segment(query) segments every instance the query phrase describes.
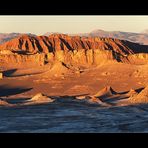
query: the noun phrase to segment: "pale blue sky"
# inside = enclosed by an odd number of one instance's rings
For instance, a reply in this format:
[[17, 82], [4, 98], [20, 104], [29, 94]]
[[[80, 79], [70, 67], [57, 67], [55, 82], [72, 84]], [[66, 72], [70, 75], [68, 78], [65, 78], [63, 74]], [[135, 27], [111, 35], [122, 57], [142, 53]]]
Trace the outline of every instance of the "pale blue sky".
[[100, 29], [108, 31], [117, 31], [136, 32], [140, 32], [146, 29], [148, 29], [148, 16], [115, 16], [109, 15], [111, 16], [103, 15], [93, 15], [88, 15], [90, 16], [84, 15], [70, 15], [66, 16], [59, 15], [61, 16], [52, 15], [54, 16], [48, 15], [42, 15], [36, 16], [38, 15], [32, 16], [31, 15], [25, 16], [18, 15], [14, 16], [8, 16], [4, 15], [3, 17], [1, 14], [0, 19], [0, 33], [20, 32], [21, 33], [33, 33], [39, 35], [41, 35], [47, 32], [51, 32], [72, 33], [86, 33], [92, 31], [96, 29]]

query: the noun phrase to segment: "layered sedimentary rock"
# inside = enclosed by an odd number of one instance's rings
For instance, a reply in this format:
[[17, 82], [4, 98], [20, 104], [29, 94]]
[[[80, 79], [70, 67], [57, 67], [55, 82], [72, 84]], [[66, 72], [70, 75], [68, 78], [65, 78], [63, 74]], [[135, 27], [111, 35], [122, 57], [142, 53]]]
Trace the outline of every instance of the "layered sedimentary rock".
[[148, 64], [148, 53], [141, 53], [137, 54], [133, 54], [128, 56], [127, 58], [130, 63], [135, 64]]
[[146, 52], [146, 47], [148, 46], [141, 45], [127, 41], [109, 38], [89, 37], [70, 36], [62, 34], [53, 34], [49, 36], [32, 36], [24, 35], [20, 37], [13, 39], [5, 43], [0, 46], [0, 49], [6, 49], [14, 51], [19, 51], [17, 50], [25, 51], [33, 53], [38, 52], [38, 51], [41, 52], [47, 53], [56, 51], [61, 50], [67, 51], [71, 50], [84, 49], [98, 49], [109, 50], [113, 50], [118, 53], [123, 54], [135, 53], [142, 52]]
[[[97, 65], [101, 63], [105, 63], [110, 61], [136, 63], [147, 63], [147, 57], [146, 53], [148, 53], [148, 46], [144, 45], [141, 45], [127, 41], [109, 38], [88, 37], [70, 36], [62, 34], [53, 34], [49, 36], [32, 36], [24, 35], [20, 37], [11, 40], [1, 45], [0, 46], [0, 59], [2, 63], [22, 63], [26, 61], [32, 63], [34, 62], [40, 65], [50, 62], [57, 61], [57, 60], [71, 65], [80, 65], [87, 66], [92, 65]], [[138, 62], [136, 61], [137, 57], [139, 60]]]
[[45, 55], [43, 54], [25, 55], [17, 54], [8, 54], [10, 55], [6, 54], [0, 54], [0, 65], [6, 64], [15, 66], [16, 64], [16, 66], [18, 65], [22, 65], [22, 64], [26, 66], [28, 65], [32, 66], [37, 65], [42, 66], [40, 65], [44, 65], [44, 61]]

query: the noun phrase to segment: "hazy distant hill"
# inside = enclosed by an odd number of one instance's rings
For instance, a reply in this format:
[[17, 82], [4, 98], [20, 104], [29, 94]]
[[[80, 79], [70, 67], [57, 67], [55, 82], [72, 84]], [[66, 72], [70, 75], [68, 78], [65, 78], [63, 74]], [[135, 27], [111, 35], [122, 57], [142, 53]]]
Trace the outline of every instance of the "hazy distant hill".
[[19, 33], [0, 33], [0, 44], [1, 44], [14, 38], [19, 36], [21, 34]]
[[[148, 29], [143, 31], [140, 33], [127, 32], [115, 31], [106, 31], [98, 29], [96, 30], [95, 30], [89, 33], [70, 34], [67, 35], [73, 36], [77, 36], [94, 37], [106, 37], [115, 38], [119, 39], [126, 40], [133, 42], [139, 43], [144, 45], [148, 45]], [[24, 34], [22, 33], [0, 33], [0, 44], [1, 44], [8, 41], [12, 39], [20, 36]], [[54, 32], [48, 32], [43, 35], [44, 36], [49, 36], [53, 34], [60, 34], [62, 33]], [[26, 33], [27, 35], [32, 36], [36, 36], [36, 35], [28, 33]]]
[[[8, 41], [12, 39], [20, 36], [24, 34], [22, 33], [0, 33], [0, 44], [1, 44]], [[26, 33], [30, 36], [36, 36], [34, 34]]]
[[98, 29], [99, 30], [95, 30], [89, 33], [84, 33], [76, 34], [80, 36], [96, 37], [107, 37], [116, 38], [124, 40], [128, 40], [130, 41], [139, 43], [144, 45], [148, 45], [148, 30], [146, 30], [140, 33], [125, 32], [117, 31], [106, 31]]

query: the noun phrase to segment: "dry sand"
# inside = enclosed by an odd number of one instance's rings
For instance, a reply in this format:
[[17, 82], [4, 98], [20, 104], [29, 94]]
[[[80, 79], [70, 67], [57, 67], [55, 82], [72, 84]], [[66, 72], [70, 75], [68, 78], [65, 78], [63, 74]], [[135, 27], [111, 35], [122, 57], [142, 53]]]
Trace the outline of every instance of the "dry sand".
[[[40, 92], [43, 94], [46, 94], [46, 96], [77, 96], [77, 99], [83, 99], [87, 96], [102, 97], [104, 101], [108, 100], [108, 102], [114, 102], [115, 105], [119, 105], [122, 100], [129, 100], [126, 98], [136, 95], [136, 90], [140, 89], [144, 87], [148, 81], [148, 75], [147, 71], [148, 65], [133, 65], [129, 64], [117, 63], [103, 64], [97, 67], [93, 67], [85, 69], [83, 67], [83, 72], [78, 75], [61, 62], [57, 62], [53, 65], [48, 65], [31, 68], [24, 67], [20, 68], [10, 69], [11, 68], [5, 69], [3, 73], [4, 75], [3, 79], [0, 79], [0, 91], [1, 95], [0, 97], [10, 99], [15, 99], [20, 98], [32, 98], [36, 94]], [[135, 74], [135, 71], [140, 71], [140, 75]], [[46, 102], [47, 97], [42, 97], [45, 102]], [[98, 100], [91, 99], [95, 102]], [[39, 103], [42, 100], [38, 100]], [[144, 73], [141, 72], [143, 69]]]

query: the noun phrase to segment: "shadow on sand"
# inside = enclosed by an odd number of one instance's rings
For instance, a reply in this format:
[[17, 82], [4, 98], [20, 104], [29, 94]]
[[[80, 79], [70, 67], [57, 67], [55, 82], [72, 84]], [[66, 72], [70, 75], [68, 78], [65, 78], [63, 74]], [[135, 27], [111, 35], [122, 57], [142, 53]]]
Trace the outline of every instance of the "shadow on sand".
[[[138, 93], [140, 93], [144, 88], [144, 87], [142, 87], [134, 90]], [[122, 94], [120, 95], [128, 93], [130, 90], [128, 91], [120, 92], [117, 94]]]
[[0, 86], [0, 97], [12, 95], [14, 95], [26, 92], [31, 90], [33, 88], [21, 88], [19, 87], [13, 88], [3, 85], [5, 86]]
[[3, 71], [3, 76], [7, 77], [11, 77], [13, 74], [14, 73], [18, 70], [16, 69], [11, 69], [9, 70]]

